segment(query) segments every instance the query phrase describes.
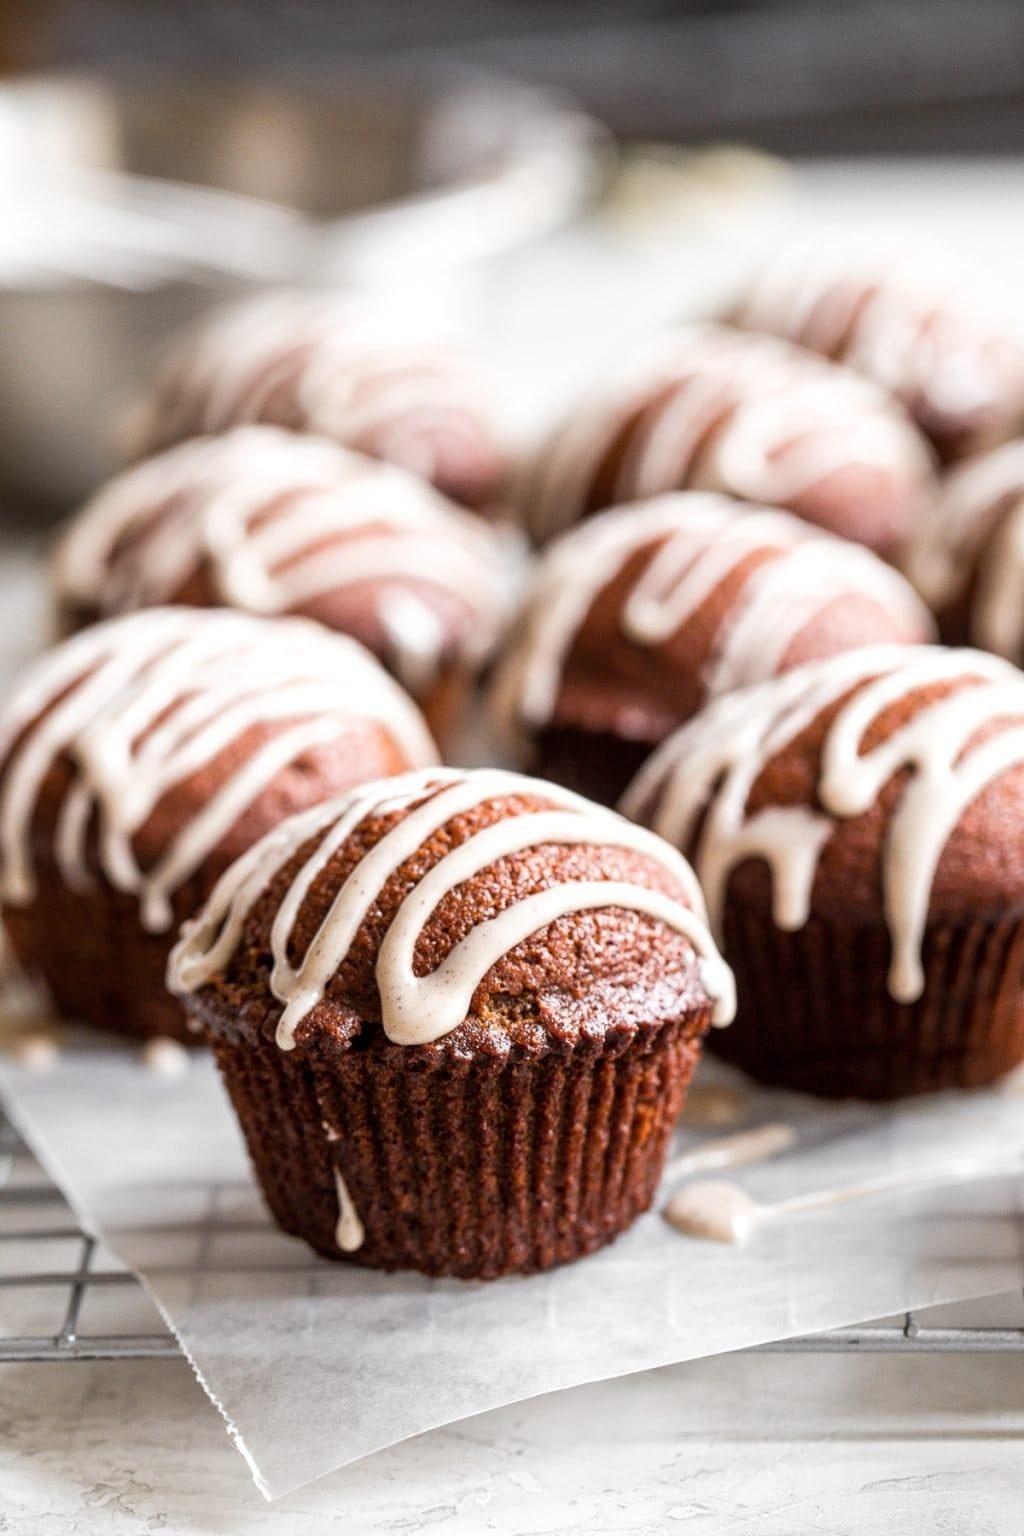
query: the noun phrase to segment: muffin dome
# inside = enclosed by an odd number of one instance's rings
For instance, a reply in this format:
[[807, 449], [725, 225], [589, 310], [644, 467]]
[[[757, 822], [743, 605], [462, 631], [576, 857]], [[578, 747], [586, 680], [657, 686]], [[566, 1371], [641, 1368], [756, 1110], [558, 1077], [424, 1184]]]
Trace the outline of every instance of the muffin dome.
[[189, 437], [220, 433], [243, 423], [261, 422], [326, 436], [363, 453], [401, 465], [467, 506], [488, 504], [505, 474], [506, 461], [488, 401], [488, 389], [477, 364], [446, 343], [409, 337], [384, 315], [346, 297], [276, 291], [219, 310], [183, 336], [167, 352], [148, 397], [137, 407], [128, 429], [130, 454], [138, 458]]
[[526, 608], [498, 683], [497, 711], [525, 739], [539, 771], [606, 801], [614, 801], [649, 752], [715, 694], [760, 681], [809, 660], [876, 642], [918, 643], [932, 638], [932, 619], [907, 582], [868, 551], [831, 537], [784, 513], [750, 506], [710, 493], [679, 493], [597, 515], [550, 546], [541, 559]]
[[43, 976], [64, 1013], [137, 1033], [177, 1032], [183, 1016], [163, 991], [162, 976], [172, 927], [196, 909], [226, 866], [285, 815], [366, 779], [434, 760], [433, 744], [415, 707], [360, 646], [300, 620], [268, 622], [230, 613], [158, 608], [89, 628], [38, 661], [16, 690], [0, 723], [0, 903], [21, 963]]
[[605, 1242], [651, 1201], [666, 1143], [705, 1029], [731, 1012], [731, 979], [706, 931], [700, 894], [685, 860], [652, 835], [553, 786], [501, 771], [425, 770], [357, 791], [283, 824], [230, 870], [175, 949], [168, 976], [212, 1036], [273, 1210], [282, 1224], [335, 1258], [340, 1250], [333, 1162], [359, 1214], [364, 1236], [348, 1250], [365, 1263], [479, 1276], [544, 1267]]
[[989, 1081], [1024, 1057], [1024, 858], [1019, 831], [1024, 810], [1024, 678], [1005, 662], [978, 652], [919, 648], [870, 648], [808, 665], [778, 680], [722, 698], [674, 735], [642, 771], [624, 799], [625, 809], [691, 855], [736, 971], [740, 1002], [737, 1025], [724, 1051], [759, 1075], [822, 1092], [885, 1096], [924, 1088]]
[[954, 644], [971, 643], [1019, 663], [1024, 662], [1024, 440], [1005, 445], [956, 468], [945, 479], [934, 516], [922, 524], [908, 551], [905, 564], [907, 574], [938, 616], [942, 637]]
[[759, 276], [737, 312], [737, 322], [756, 330], [774, 333], [857, 370], [900, 399], [945, 460], [1000, 442], [1024, 429], [1024, 341], [987, 312], [959, 274], [943, 274], [909, 252], [851, 249], [849, 238], [830, 240], [818, 236], [781, 253]]
[[664, 336], [631, 362], [606, 393], [576, 411], [543, 448], [522, 492], [523, 517], [533, 535], [541, 542], [598, 509], [682, 489], [712, 490], [787, 509], [821, 527], [889, 555], [903, 543], [927, 505], [933, 488], [929, 449], [899, 407], [864, 379], [776, 338], [752, 336], [723, 326], [693, 325]]
[[224, 605], [259, 614], [302, 614], [361, 641], [425, 704], [454, 679], [468, 681], [492, 651], [512, 609], [511, 552], [499, 534], [410, 475], [322, 440], [257, 425], [179, 445], [117, 476], [80, 511], [56, 549], [53, 572], [59, 608], [68, 628], [116, 612], [161, 604]]

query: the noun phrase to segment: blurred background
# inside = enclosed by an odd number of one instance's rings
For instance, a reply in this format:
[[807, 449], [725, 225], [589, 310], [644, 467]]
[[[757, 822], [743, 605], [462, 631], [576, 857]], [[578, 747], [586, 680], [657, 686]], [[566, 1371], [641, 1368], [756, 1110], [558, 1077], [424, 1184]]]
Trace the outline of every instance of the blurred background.
[[1016, 0], [631, 0], [387, 0], [111, 0], [4, 0], [7, 67], [194, 72], [239, 78], [257, 71], [304, 81], [330, 79], [338, 68], [385, 62], [414, 69], [459, 63], [505, 72], [569, 91], [619, 134], [688, 141], [741, 136], [780, 153], [1011, 152], [1020, 149], [1024, 123], [1024, 10]]
[[396, 313], [468, 336], [490, 351], [505, 384], [509, 431], [529, 437], [580, 379], [606, 367], [626, 338], [677, 314], [713, 311], [765, 252], [803, 224], [895, 222], [987, 265], [987, 277], [1016, 304], [1024, 236], [1024, 7], [1016, 0], [720, 1], [716, 3], [504, 0], [88, 0], [0, 0], [0, 513], [8, 521], [66, 510], [114, 466], [118, 419], [166, 337], [211, 303], [264, 284], [328, 285], [373, 290]]

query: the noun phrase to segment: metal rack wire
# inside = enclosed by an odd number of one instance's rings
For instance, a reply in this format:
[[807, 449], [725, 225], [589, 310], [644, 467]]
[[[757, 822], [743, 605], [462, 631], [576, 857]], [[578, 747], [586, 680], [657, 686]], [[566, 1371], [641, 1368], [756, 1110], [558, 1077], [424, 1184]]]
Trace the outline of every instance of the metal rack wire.
[[[151, 1331], [100, 1333], [82, 1325], [83, 1307], [89, 1295], [98, 1292], [140, 1292], [136, 1276], [105, 1258], [95, 1239], [82, 1230], [60, 1192], [34, 1162], [13, 1128], [0, 1114], [0, 1292], [52, 1293], [63, 1313], [56, 1332], [0, 1335], [0, 1362], [166, 1359], [180, 1358], [180, 1349], [153, 1306]], [[1024, 1352], [1024, 1326], [969, 1326], [937, 1322], [926, 1310], [875, 1323], [760, 1345], [761, 1352]], [[65, 1263], [54, 1260], [37, 1268], [19, 1268], [17, 1256], [28, 1244], [67, 1258]], [[32, 1176], [15, 1181], [8, 1176], [16, 1165]]]

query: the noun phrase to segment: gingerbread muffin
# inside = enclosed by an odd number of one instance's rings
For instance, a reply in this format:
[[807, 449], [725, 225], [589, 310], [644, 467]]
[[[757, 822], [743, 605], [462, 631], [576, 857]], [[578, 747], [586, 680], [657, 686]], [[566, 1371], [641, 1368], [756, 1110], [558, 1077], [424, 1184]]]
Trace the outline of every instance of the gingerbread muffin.
[[735, 314], [738, 324], [779, 335], [857, 370], [899, 398], [945, 460], [955, 459], [1024, 432], [1024, 342], [987, 308], [960, 273], [946, 273], [917, 252], [892, 250], [819, 235], [780, 253], [760, 274]]
[[626, 365], [605, 392], [576, 411], [551, 437], [519, 489], [523, 521], [540, 542], [600, 509], [682, 489], [705, 489], [785, 508], [812, 523], [891, 557], [902, 545], [929, 504], [933, 488], [931, 452], [901, 408], [865, 379], [776, 338], [754, 336], [728, 327], [699, 324], [666, 334]]
[[157, 609], [94, 626], [47, 654], [28, 671], [0, 718], [0, 910], [19, 962], [45, 983], [63, 1015], [127, 1034], [187, 1036], [183, 1008], [165, 992], [164, 971], [175, 928], [198, 908], [230, 863], [288, 814], [368, 779], [434, 760], [432, 744], [416, 708], [358, 644], [300, 620], [265, 621], [227, 612]]
[[125, 448], [130, 457], [143, 457], [189, 437], [216, 434], [245, 423], [264, 423], [325, 436], [355, 450], [401, 465], [465, 506], [481, 507], [491, 503], [508, 466], [486, 380], [479, 364], [449, 344], [433, 339], [412, 337], [386, 315], [350, 298], [307, 292], [273, 292], [216, 311], [172, 344], [159, 367], [150, 393], [131, 412], [125, 426]]
[[738, 1019], [721, 1053], [765, 1081], [824, 1095], [887, 1099], [921, 1091], [988, 1084], [1024, 1058], [1024, 677], [1007, 663], [979, 651], [880, 647], [812, 663], [779, 679], [721, 698], [674, 735], [642, 771], [622, 802], [629, 813], [691, 854], [738, 985]]
[[292, 614], [310, 617], [365, 644], [420, 703], [438, 735], [453, 727], [474, 677], [491, 654], [512, 611], [518, 551], [504, 536], [415, 477], [332, 443], [266, 426], [250, 426], [214, 438], [190, 440], [122, 473], [101, 489], [73, 521], [56, 550], [52, 572], [62, 624], [68, 629], [119, 612], [155, 605], [229, 606], [264, 615]]
[[748, 506], [711, 493], [687, 492], [599, 514], [552, 543], [540, 561], [525, 613], [495, 688], [496, 711], [535, 771], [612, 805], [653, 748], [715, 695], [760, 681], [807, 661], [876, 642], [920, 643], [933, 637], [931, 617], [906, 580], [868, 551], [820, 532], [786, 513]]
[[909, 548], [903, 568], [937, 616], [943, 638], [954, 644], [969, 643], [1004, 656], [1018, 664], [1024, 663], [1024, 441], [1015, 441], [962, 464], [946, 475], [934, 516], [922, 525]]
[[707, 932], [700, 893], [686, 861], [657, 837], [550, 785], [498, 770], [427, 770], [366, 787], [288, 821], [229, 870], [202, 913], [184, 929], [167, 974], [211, 1039], [270, 1207], [279, 1224], [325, 1255], [376, 1267], [477, 1278], [536, 1271], [590, 1252], [619, 1234], [653, 1199], [669, 1137], [710, 1022], [728, 1022], [732, 981]]

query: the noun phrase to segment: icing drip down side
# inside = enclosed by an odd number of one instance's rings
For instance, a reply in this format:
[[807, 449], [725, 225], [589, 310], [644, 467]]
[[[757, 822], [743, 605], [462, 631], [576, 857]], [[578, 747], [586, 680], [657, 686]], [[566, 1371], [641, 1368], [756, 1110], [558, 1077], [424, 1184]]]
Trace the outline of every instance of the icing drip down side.
[[[388, 881], [433, 835], [455, 817], [502, 796], [528, 793], [554, 804], [554, 808], [506, 817], [473, 834], [446, 854], [408, 891], [390, 922], [375, 961], [384, 1035], [398, 1045], [424, 1045], [451, 1033], [467, 1016], [476, 989], [491, 967], [524, 940], [566, 914], [616, 907], [653, 917], [683, 935], [698, 955], [702, 985], [714, 1004], [713, 1023], [727, 1024], [734, 1010], [733, 981], [707, 930], [699, 888], [687, 862], [658, 837], [549, 784], [499, 770], [427, 770], [372, 784], [285, 823], [247, 853], [222, 878], [202, 913], [186, 927], [169, 963], [168, 984], [178, 995], [198, 991], [231, 961], [250, 911], [276, 876], [308, 842], [314, 845], [280, 902], [270, 936], [273, 965], [269, 987], [284, 1008], [277, 1028], [278, 1045], [286, 1051], [294, 1046], [296, 1029], [319, 1002]], [[412, 962], [424, 928], [446, 895], [503, 857], [547, 844], [624, 848], [641, 853], [671, 875], [685, 895], [685, 902], [635, 883], [609, 880], [559, 881], [478, 922], [430, 974], [417, 976]], [[407, 813], [362, 858], [343, 883], [299, 964], [289, 960], [297, 920], [316, 879], [365, 819], [399, 810]]]
[[1024, 424], [1024, 345], [1001, 320], [989, 312], [959, 273], [941, 270], [929, 253], [893, 248], [869, 240], [860, 250], [848, 232], [819, 232], [781, 253], [759, 277], [740, 312], [739, 321], [752, 329], [774, 333], [849, 364], [900, 397], [938, 439], [959, 434], [1006, 436], [1012, 423]]
[[[937, 865], [964, 812], [986, 786], [1024, 763], [1024, 680], [1013, 666], [981, 652], [877, 646], [801, 667], [777, 680], [719, 699], [662, 745], [630, 786], [622, 806], [680, 848], [696, 848], [694, 860], [715, 926], [720, 930], [730, 874], [746, 858], [763, 859], [772, 873], [774, 922], [783, 930], [798, 930], [808, 920], [819, 859], [837, 823], [870, 811], [885, 786], [905, 770], [909, 775], [890, 817], [880, 856], [884, 911], [893, 946], [888, 986], [894, 1000], [907, 1004], [920, 998], [924, 983], [920, 954]], [[748, 814], [750, 794], [762, 771], [826, 710], [839, 705], [826, 733], [817, 771], [816, 806], [771, 806]], [[961, 684], [913, 711], [905, 723], [868, 751], [864, 739], [886, 710], [934, 684]], [[997, 720], [1003, 728], [974, 740]]]
[[218, 603], [256, 614], [294, 613], [326, 595], [371, 582], [378, 587], [377, 608], [402, 670], [429, 675], [449, 639], [429, 600], [432, 589], [472, 616], [457, 642], [466, 662], [477, 663], [492, 649], [510, 613], [509, 552], [501, 535], [406, 472], [316, 438], [297, 436], [267, 425], [237, 428], [222, 438], [187, 441], [116, 477], [83, 508], [57, 549], [54, 566], [57, 588], [66, 601], [111, 614], [171, 602], [195, 574], [203, 572]]
[[596, 599], [633, 557], [649, 548], [654, 554], [623, 598], [616, 617], [619, 633], [633, 645], [654, 649], [672, 639], [753, 555], [768, 557], [742, 584], [715, 636], [702, 682], [709, 696], [774, 676], [796, 637], [838, 599], [851, 594], [870, 599], [905, 628], [908, 638], [932, 636], [932, 620], [905, 580], [869, 552], [825, 535], [784, 512], [748, 506], [712, 493], [675, 493], [594, 516], [555, 542], [541, 558], [526, 614], [497, 689], [499, 711], [538, 729], [552, 718], [568, 657]]
[[503, 468], [501, 451], [491, 432], [487, 381], [472, 359], [450, 344], [396, 321], [384, 308], [337, 297], [286, 291], [267, 294], [224, 309], [181, 338], [167, 355], [153, 391], [128, 424], [128, 454], [135, 456], [187, 437], [221, 433], [240, 424], [265, 421], [334, 438], [377, 457], [398, 463], [427, 480], [435, 480], [444, 469], [442, 441], [484, 456], [487, 481], [496, 478]]
[[908, 552], [905, 570], [932, 609], [941, 613], [960, 599], [973, 582], [967, 628], [970, 642], [1020, 664], [1024, 661], [1024, 442], [1017, 441], [963, 464], [945, 479], [933, 516], [924, 520]]
[[[309, 749], [340, 737], [356, 716], [382, 723], [414, 762], [434, 762], [435, 751], [416, 708], [359, 645], [303, 620], [278, 621], [274, 626], [231, 612], [155, 609], [89, 628], [43, 658], [20, 684], [0, 723], [0, 898], [14, 906], [31, 903], [36, 891], [31, 845], [32, 824], [41, 788], [59, 758], [71, 765], [73, 777], [63, 801], [55, 836], [55, 860], [68, 887], [81, 889], [90, 882], [89, 850], [92, 824], [98, 824], [97, 857], [105, 877], [118, 889], [138, 895], [142, 924], [151, 931], [167, 930], [172, 921], [172, 897], [275, 776]], [[279, 721], [282, 729], [239, 762], [225, 782], [175, 833], [152, 868], [139, 867], [133, 839], [168, 792], [202, 770], [253, 727]]]
[[928, 483], [932, 469], [927, 449], [899, 409], [868, 381], [780, 340], [709, 325], [693, 325], [664, 336], [633, 363], [613, 389], [568, 420], [542, 451], [532, 481], [524, 490], [526, 518], [535, 537], [545, 540], [585, 515], [612, 446], [621, 442], [622, 453], [602, 504], [634, 501], [685, 488], [724, 491], [750, 501], [790, 506], [846, 465], [869, 466]]

